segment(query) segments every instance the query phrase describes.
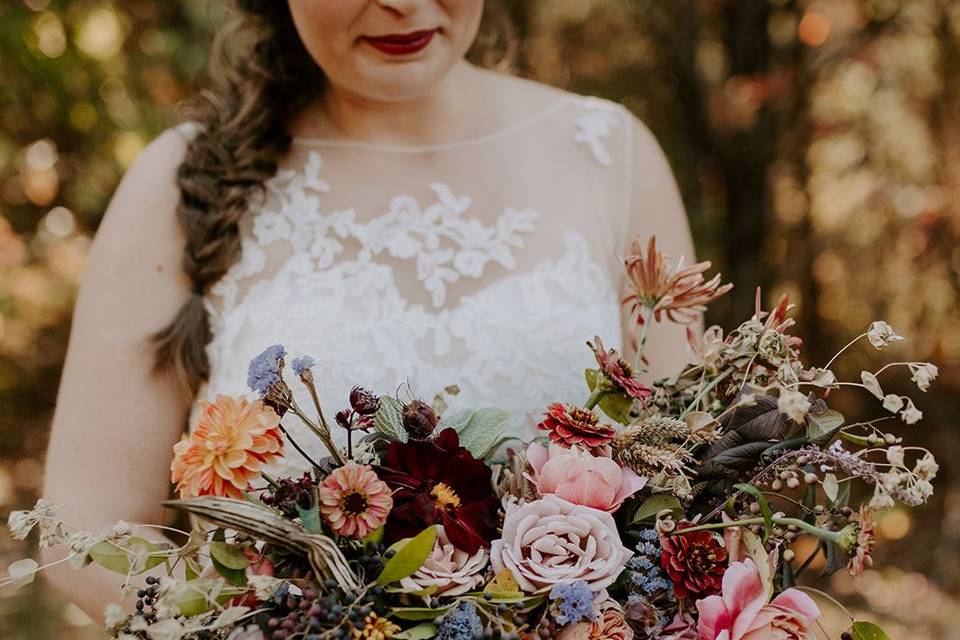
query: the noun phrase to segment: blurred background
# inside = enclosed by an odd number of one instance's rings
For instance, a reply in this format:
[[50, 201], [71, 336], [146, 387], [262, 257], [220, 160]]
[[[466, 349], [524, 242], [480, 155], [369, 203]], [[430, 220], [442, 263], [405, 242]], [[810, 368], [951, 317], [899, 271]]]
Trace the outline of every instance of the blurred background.
[[[739, 287], [712, 310], [710, 321], [735, 326], [753, 310], [753, 283], [761, 284], [768, 304], [787, 291], [795, 303], [809, 363], [823, 362], [874, 319], [885, 319], [910, 340], [892, 356], [936, 363], [942, 376], [918, 403], [926, 418], [908, 436], [935, 450], [942, 466], [935, 498], [923, 509], [889, 511], [879, 523], [878, 567], [855, 583], [841, 574], [819, 584], [833, 590], [860, 617], [882, 623], [894, 639], [960, 639], [960, 490], [957, 429], [960, 355], [960, 2], [953, 0], [512, 0], [508, 4], [522, 43], [518, 73], [578, 92], [620, 100], [649, 124], [666, 150], [683, 192], [701, 253]], [[0, 5], [0, 515], [34, 504], [41, 480], [42, 461], [75, 294], [93, 233], [117, 182], [146, 143], [176, 121], [177, 105], [202, 83], [209, 36], [223, 17], [214, 0], [7, 0]], [[41, 582], [14, 593], [0, 593], [0, 637], [20, 640], [100, 638], [100, 626], [47, 592]], [[842, 361], [841, 371], [854, 380], [862, 367], [877, 367], [882, 358], [868, 348], [852, 350]], [[847, 417], [876, 415], [858, 394], [836, 398]], [[32, 552], [0, 532], [0, 566]], [[823, 601], [832, 639], [846, 627], [843, 613]], [[898, 391], [918, 395], [907, 379]]]

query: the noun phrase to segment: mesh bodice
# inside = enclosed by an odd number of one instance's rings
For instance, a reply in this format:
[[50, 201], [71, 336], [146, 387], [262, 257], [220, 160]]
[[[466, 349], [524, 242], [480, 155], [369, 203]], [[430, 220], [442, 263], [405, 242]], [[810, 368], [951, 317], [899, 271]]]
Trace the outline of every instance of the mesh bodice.
[[[584, 342], [598, 333], [610, 346], [621, 343], [619, 256], [623, 254], [628, 217], [630, 116], [623, 107], [608, 101], [568, 94], [543, 110], [491, 135], [446, 145], [392, 147], [347, 141], [300, 138], [244, 221], [242, 258], [212, 290], [206, 302], [214, 337], [207, 349], [212, 373], [196, 402], [223, 394], [251, 394], [245, 386], [248, 360], [272, 343], [284, 343], [291, 358], [308, 354], [317, 361], [314, 376], [327, 416], [346, 406], [349, 389], [358, 384], [381, 394], [395, 394], [402, 385], [427, 401], [448, 384], [460, 386], [460, 395], [448, 400], [452, 408], [497, 406], [512, 412], [511, 435], [530, 440], [533, 422], [550, 401], [585, 401], [583, 370], [594, 362]], [[293, 436], [314, 455], [324, 455], [293, 417], [284, 421]], [[287, 375], [302, 407], [312, 406], [307, 394], [291, 372]], [[305, 465], [292, 448], [281, 474], [293, 473]]]

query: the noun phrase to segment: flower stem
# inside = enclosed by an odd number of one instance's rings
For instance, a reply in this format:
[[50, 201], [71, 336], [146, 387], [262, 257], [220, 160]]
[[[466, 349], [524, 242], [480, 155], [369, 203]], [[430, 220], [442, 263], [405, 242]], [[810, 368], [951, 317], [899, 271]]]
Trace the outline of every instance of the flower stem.
[[326, 424], [322, 419], [322, 413], [320, 414], [321, 418], [321, 426], [314, 423], [300, 408], [291, 397], [290, 408], [310, 429], [323, 443], [334, 459], [341, 465], [346, 464], [344, 458], [332, 441], [329, 429]]
[[589, 411], [593, 409], [600, 401], [603, 396], [607, 393], [607, 390], [602, 387], [602, 382], [598, 381], [597, 385], [591, 393], [585, 404], [585, 409]]
[[[840, 532], [828, 531], [796, 518], [782, 517], [774, 517], [770, 520], [775, 524], [786, 526], [793, 526], [824, 541], [838, 543], [841, 537]], [[761, 517], [741, 520], [706, 524], [675, 530], [668, 535], [673, 535], [689, 533], [698, 531], [715, 530], [738, 526], [762, 525], [766, 521]]]
[[638, 342], [635, 357], [634, 370], [639, 373], [642, 370], [643, 360], [643, 353], [650, 324], [652, 323], [652, 308], [644, 306], [641, 311], [642, 328], [638, 337]]
[[721, 382], [732, 374], [733, 370], [729, 369], [709, 383], [707, 386], [702, 389], [686, 409], [681, 414], [679, 419], [682, 419], [697, 407], [703, 398], [714, 388]]
[[863, 333], [858, 336], [852, 340], [835, 354], [826, 365], [821, 368], [829, 370], [834, 361], [849, 348], [852, 346], [862, 338], [868, 335], [867, 333]]

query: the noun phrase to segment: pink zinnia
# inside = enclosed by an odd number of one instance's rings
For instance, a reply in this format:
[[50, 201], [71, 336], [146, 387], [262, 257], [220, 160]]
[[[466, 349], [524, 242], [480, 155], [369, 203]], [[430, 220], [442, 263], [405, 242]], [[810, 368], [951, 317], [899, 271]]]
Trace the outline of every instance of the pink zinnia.
[[391, 491], [387, 484], [380, 480], [369, 466], [349, 463], [334, 471], [323, 480], [318, 487], [320, 512], [335, 534], [342, 536], [362, 539], [385, 524], [388, 515], [393, 505]]
[[592, 451], [599, 450], [611, 442], [615, 434], [614, 429], [609, 425], [602, 423], [594, 412], [572, 405], [565, 405], [561, 403], [554, 403], [549, 406], [543, 421], [537, 427], [547, 432], [551, 442], [567, 447], [582, 446]]

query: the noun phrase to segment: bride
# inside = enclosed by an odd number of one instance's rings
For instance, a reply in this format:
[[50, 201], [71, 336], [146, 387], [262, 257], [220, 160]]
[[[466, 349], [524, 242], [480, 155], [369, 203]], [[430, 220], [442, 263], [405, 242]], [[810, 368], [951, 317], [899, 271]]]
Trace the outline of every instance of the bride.
[[[122, 180], [97, 234], [76, 307], [47, 461], [45, 497], [68, 506], [65, 519], [86, 530], [107, 529], [118, 521], [161, 522], [170, 487], [171, 450], [204, 399], [245, 393], [249, 359], [273, 343], [283, 343], [290, 358], [310, 355], [321, 399], [330, 412], [344, 407], [354, 384], [385, 394], [414, 394], [427, 400], [452, 383], [461, 391], [446, 400], [453, 406], [499, 406], [515, 416], [510, 435], [530, 440], [537, 417], [552, 400], [583, 400], [583, 371], [594, 359], [584, 342], [595, 336], [630, 349], [631, 321], [621, 314], [623, 253], [635, 234], [654, 235], [668, 254], [693, 258], [688, 226], [670, 169], [650, 132], [621, 106], [511, 76], [476, 65], [477, 35], [491, 9], [483, 0], [234, 0], [239, 22], [218, 39], [213, 87], [194, 119], [159, 136]], [[49, 574], [57, 587], [97, 619], [115, 592], [119, 577], [93, 567], [81, 573], [66, 568]], [[685, 356], [683, 328], [653, 326], [646, 349], [652, 376], [677, 367]], [[291, 456], [275, 473], [293, 475], [305, 463]]]

